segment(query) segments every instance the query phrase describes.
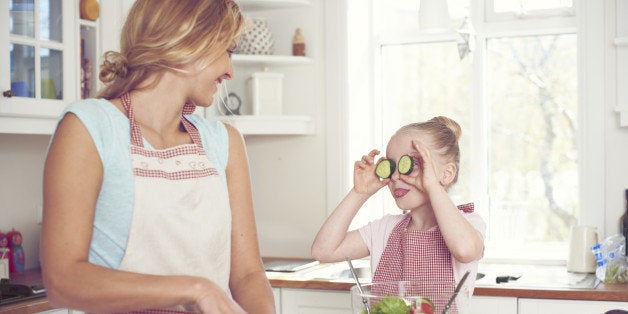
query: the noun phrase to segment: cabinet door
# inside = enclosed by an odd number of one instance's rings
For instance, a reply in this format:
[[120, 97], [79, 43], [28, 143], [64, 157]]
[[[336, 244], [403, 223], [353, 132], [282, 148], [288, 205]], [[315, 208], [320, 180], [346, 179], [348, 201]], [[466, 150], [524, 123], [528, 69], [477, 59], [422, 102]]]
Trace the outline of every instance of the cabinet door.
[[628, 310], [628, 302], [596, 301], [570, 300], [529, 299], [519, 299], [518, 304], [519, 314], [533, 314], [556, 313], [568, 313], [591, 314], [600, 314], [613, 309]]
[[273, 287], [272, 289], [274, 300], [276, 312], [276, 314], [281, 314], [281, 288], [275, 288]]
[[351, 313], [351, 299], [348, 291], [332, 291], [305, 289], [295, 289], [281, 288], [281, 313], [300, 314], [346, 314]]
[[[0, 86], [3, 96], [0, 100], [0, 115], [7, 116], [57, 117], [68, 99], [72, 100], [78, 87], [74, 86], [77, 80], [74, 63], [76, 62], [76, 37], [74, 32], [75, 26], [76, 1], [48, 0], [6, 0], [0, 2], [0, 39]], [[3, 93], [11, 90], [11, 95]]]
[[500, 297], [478, 296], [473, 296], [470, 301], [469, 314], [517, 314], [517, 298], [511, 297]]

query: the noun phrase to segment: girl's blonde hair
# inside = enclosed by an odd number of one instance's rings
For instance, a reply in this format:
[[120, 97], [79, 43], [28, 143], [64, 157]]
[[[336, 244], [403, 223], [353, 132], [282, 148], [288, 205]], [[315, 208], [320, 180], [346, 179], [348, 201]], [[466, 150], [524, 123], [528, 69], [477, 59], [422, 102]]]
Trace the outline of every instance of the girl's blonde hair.
[[[460, 155], [460, 151], [458, 141], [462, 132], [460, 125], [452, 119], [442, 116], [437, 116], [425, 122], [413, 123], [406, 125], [400, 128], [397, 133], [405, 131], [420, 131], [429, 134], [432, 138], [437, 152], [442, 157], [449, 162], [454, 162], [456, 166], [456, 169], [459, 169]], [[453, 185], [457, 180], [459, 171], [456, 171], [456, 174], [452, 183]]]
[[228, 49], [239, 35], [243, 27], [243, 16], [237, 4], [232, 0], [137, 0], [130, 10], [121, 33], [120, 52], [109, 51], [105, 53], [99, 77], [107, 86], [99, 92], [98, 97], [108, 99], [118, 98], [123, 94], [135, 89], [143, 82], [155, 74], [153, 84], [167, 71], [180, 71], [186, 65], [202, 60], [201, 68], [206, 67]]

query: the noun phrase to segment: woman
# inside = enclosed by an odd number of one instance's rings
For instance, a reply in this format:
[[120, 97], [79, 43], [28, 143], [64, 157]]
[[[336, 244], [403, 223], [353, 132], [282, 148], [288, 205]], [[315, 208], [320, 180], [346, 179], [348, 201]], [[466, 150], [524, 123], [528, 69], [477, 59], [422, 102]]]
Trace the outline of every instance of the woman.
[[192, 115], [195, 106], [209, 107], [221, 81], [233, 78], [233, 70], [230, 58], [243, 24], [243, 18], [237, 5], [231, 0], [181, 1], [175, 0], [137, 0], [131, 9], [121, 34], [121, 52], [107, 52], [99, 77], [108, 85], [96, 99], [83, 100], [67, 106], [50, 144], [44, 172], [44, 216], [41, 245], [41, 262], [48, 297], [53, 305], [93, 312], [122, 312], [146, 309], [175, 309], [199, 311], [205, 313], [274, 313], [274, 305], [272, 293], [261, 262], [254, 219], [247, 157], [242, 137], [233, 127]]

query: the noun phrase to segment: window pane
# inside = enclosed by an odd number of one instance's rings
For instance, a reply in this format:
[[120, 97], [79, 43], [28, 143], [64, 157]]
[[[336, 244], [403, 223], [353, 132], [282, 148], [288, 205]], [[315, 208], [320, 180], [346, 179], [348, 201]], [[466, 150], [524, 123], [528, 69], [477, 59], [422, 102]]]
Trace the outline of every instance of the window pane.
[[[374, 20], [375, 32], [379, 33], [387, 31], [404, 30], [417, 30], [419, 26], [419, 15], [420, 1], [414, 0], [375, 0], [373, 9], [376, 14], [374, 14]], [[452, 27], [457, 27], [458, 22], [469, 16], [469, 10], [470, 0], [447, 0], [448, 13], [452, 21]]]
[[63, 55], [62, 51], [44, 48], [40, 48], [41, 64], [41, 97], [47, 99], [62, 99], [63, 89]]
[[[426, 121], [436, 116], [443, 115], [453, 119], [460, 124], [463, 131], [460, 142], [461, 158], [459, 179], [450, 192], [455, 201], [466, 202], [471, 200], [469, 171], [471, 120], [470, 65], [469, 58], [460, 59], [456, 43], [452, 42], [445, 43], [429, 43], [383, 46], [382, 51], [382, 84], [383, 102], [381, 110], [382, 114], [383, 141], [382, 145], [383, 149], [393, 133], [403, 125], [414, 122]], [[387, 200], [385, 207], [385, 211], [399, 212], [390, 193], [386, 193]]]
[[14, 96], [23, 97], [29, 97], [33, 98], [35, 94], [35, 57], [34, 59], [35, 50], [33, 46], [22, 45], [18, 44], [10, 44], [10, 61], [11, 83], [11, 89]]
[[555, 9], [566, 8], [571, 8], [573, 5], [573, 0], [494, 0], [494, 11], [498, 13], [513, 12], [523, 12], [535, 10]]
[[10, 14], [9, 25], [10, 33], [16, 35], [21, 35], [30, 37], [34, 37], [34, 0], [9, 0], [9, 6]]
[[62, 42], [62, 4], [61, 0], [40, 0], [40, 34], [42, 40], [49, 40], [53, 41]]
[[[488, 88], [490, 121], [489, 140], [489, 159], [488, 164], [490, 209], [488, 241], [496, 245], [510, 246], [514, 243], [525, 243], [529, 246], [552, 243], [565, 244], [570, 226], [576, 223], [579, 211], [577, 133], [578, 124], [577, 89], [576, 35], [563, 35], [501, 38], [488, 40]], [[566, 254], [555, 250], [556, 254]]]

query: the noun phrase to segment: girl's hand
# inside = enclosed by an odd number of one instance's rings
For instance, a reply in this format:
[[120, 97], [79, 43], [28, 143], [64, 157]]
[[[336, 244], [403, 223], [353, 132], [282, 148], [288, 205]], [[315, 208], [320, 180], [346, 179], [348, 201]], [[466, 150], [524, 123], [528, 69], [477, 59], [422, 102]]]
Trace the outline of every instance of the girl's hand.
[[[390, 179], [380, 180], [375, 173], [375, 169], [376, 165], [375, 160], [375, 156], [379, 154], [379, 150], [373, 149], [368, 155], [364, 155], [361, 160], [355, 162], [354, 167], [354, 191], [358, 193], [371, 195], [373, 194], [383, 187], [387, 185]], [[378, 162], [386, 158], [379, 157]]]
[[439, 179], [438, 180], [439, 168], [432, 158], [430, 149], [422, 142], [418, 140], [412, 140], [412, 144], [418, 153], [417, 157], [420, 161], [417, 166], [419, 171], [418, 175], [399, 175], [400, 179], [409, 184], [416, 186], [418, 190], [427, 193], [430, 188], [439, 187], [443, 187]]

